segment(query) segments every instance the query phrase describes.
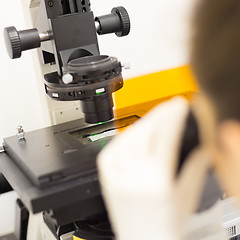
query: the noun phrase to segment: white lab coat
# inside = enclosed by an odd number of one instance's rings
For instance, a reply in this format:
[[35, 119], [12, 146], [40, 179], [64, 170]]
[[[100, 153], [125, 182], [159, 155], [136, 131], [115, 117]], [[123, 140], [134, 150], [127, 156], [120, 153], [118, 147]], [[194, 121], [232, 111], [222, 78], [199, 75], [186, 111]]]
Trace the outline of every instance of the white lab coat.
[[99, 176], [103, 194], [109, 214], [117, 239], [124, 240], [133, 240], [131, 239], [143, 240], [147, 239], [156, 240], [162, 239], [167, 240], [180, 240], [192, 235], [187, 230], [187, 222], [192, 212], [196, 209], [201, 192], [208, 170], [209, 160], [203, 151], [196, 151], [185, 164], [183, 169], [179, 178], [176, 178], [176, 169], [178, 162], [179, 150], [187, 116], [189, 112], [189, 105], [183, 98], [176, 98], [168, 102], [164, 103], [157, 107], [142, 119], [118, 136], [99, 154], [98, 162]]

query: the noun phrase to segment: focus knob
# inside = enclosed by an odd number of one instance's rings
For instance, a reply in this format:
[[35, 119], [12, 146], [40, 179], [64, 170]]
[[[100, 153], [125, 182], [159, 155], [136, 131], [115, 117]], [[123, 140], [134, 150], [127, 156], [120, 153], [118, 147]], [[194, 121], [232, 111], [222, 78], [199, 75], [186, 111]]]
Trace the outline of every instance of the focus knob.
[[41, 41], [39, 33], [37, 29], [33, 29], [21, 31], [17, 31], [15, 27], [8, 27], [4, 29], [4, 37], [5, 43], [9, 57], [13, 59], [21, 57], [22, 51], [28, 50], [40, 47], [41, 45]]
[[114, 8], [113, 8], [111, 12], [114, 14], [117, 14], [119, 18], [121, 25], [121, 30], [120, 32], [116, 32], [116, 35], [119, 37], [126, 36], [130, 33], [131, 23], [130, 25], [130, 20], [127, 10], [123, 7], [116, 7]]
[[99, 35], [113, 33], [120, 37], [128, 35], [130, 31], [131, 26], [130, 25], [130, 19], [127, 10], [123, 7], [119, 6], [121, 7], [116, 7], [112, 9], [111, 14], [105, 15], [98, 17], [94, 18], [97, 23], [97, 31]]

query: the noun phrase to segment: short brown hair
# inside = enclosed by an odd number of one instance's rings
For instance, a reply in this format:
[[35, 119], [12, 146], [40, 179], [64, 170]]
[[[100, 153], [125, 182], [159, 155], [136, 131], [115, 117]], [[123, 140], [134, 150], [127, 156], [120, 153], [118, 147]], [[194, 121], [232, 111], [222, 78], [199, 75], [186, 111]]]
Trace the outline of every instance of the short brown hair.
[[194, 73], [201, 87], [211, 99], [216, 109], [218, 120], [221, 121], [228, 118], [232, 118], [240, 120], [240, 0], [199, 0], [199, 3], [195, 11], [192, 27], [193, 27], [193, 35], [191, 53], [191, 65]]

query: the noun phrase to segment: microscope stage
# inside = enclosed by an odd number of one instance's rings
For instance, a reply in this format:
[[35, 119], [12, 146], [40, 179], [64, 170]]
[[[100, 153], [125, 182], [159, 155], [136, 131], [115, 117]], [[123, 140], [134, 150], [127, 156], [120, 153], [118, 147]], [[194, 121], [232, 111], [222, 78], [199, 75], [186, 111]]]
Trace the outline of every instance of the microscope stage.
[[119, 128], [123, 128], [131, 124], [138, 119], [136, 117], [130, 117], [97, 125], [94, 126], [85, 124], [82, 120], [79, 120], [31, 132], [25, 134], [24, 140], [20, 140], [15, 136], [4, 139], [5, 150], [7, 153], [36, 186], [43, 187], [54, 185], [58, 183], [67, 181], [74, 178], [80, 178], [94, 174], [96, 174], [96, 157], [99, 152], [115, 134], [117, 134]]
[[93, 196], [100, 196], [100, 190], [96, 166], [96, 157], [101, 150], [112, 138], [118, 131], [130, 125], [140, 117], [134, 116], [129, 117], [100, 124], [96, 125], [85, 124], [83, 120], [78, 120], [26, 133], [23, 140], [18, 140], [17, 135], [4, 139], [5, 153], [0, 154], [0, 170], [20, 196], [28, 208], [35, 212], [43, 211], [50, 208], [58, 207], [57, 204], [64, 205], [69, 201], [71, 202], [83, 199], [85, 200]]

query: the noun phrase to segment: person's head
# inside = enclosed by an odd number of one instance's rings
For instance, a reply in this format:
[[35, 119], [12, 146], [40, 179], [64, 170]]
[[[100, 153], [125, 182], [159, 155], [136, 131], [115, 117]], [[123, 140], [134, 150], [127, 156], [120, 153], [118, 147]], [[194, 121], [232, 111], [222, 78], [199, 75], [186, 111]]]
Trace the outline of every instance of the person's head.
[[194, 13], [193, 25], [192, 26], [193, 35], [191, 47], [191, 66], [194, 74], [198, 82], [202, 93], [196, 100], [196, 112], [200, 127], [202, 138], [202, 142], [214, 155], [214, 167], [222, 182], [225, 189], [230, 195], [237, 195], [240, 199], [240, 189], [238, 185], [240, 181], [240, 0], [198, 0], [199, 3]]

